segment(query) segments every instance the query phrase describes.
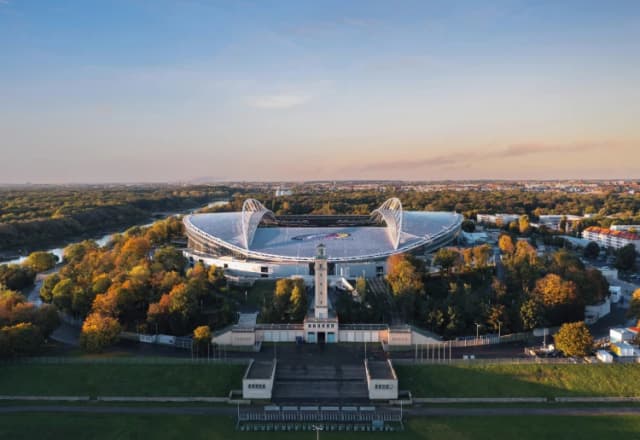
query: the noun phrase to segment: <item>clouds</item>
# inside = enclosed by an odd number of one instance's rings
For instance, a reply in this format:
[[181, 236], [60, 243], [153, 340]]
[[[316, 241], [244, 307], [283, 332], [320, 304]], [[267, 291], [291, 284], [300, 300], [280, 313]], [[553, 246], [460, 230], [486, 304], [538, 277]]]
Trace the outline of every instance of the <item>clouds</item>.
[[306, 103], [311, 99], [311, 95], [295, 94], [276, 94], [270, 95], [256, 96], [248, 99], [248, 105], [251, 107], [261, 109], [269, 109], [278, 110], [287, 109], [299, 106]]
[[512, 144], [498, 150], [488, 150], [484, 148], [477, 148], [461, 150], [453, 153], [431, 157], [392, 161], [385, 161], [370, 163], [361, 167], [360, 171], [367, 173], [394, 172], [402, 172], [426, 169], [452, 170], [472, 167], [476, 164], [480, 167], [486, 166], [490, 161], [493, 165], [511, 159], [556, 155], [584, 153], [599, 150], [606, 150], [612, 152], [627, 145], [623, 143], [610, 141], [611, 142], [580, 142], [564, 144], [526, 143]]

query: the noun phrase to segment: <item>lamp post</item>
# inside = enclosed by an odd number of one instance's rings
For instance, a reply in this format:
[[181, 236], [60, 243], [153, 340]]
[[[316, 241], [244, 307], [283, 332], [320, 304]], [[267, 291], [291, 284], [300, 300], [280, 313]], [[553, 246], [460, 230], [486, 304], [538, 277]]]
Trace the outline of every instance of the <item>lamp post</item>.
[[479, 323], [475, 323], [476, 327], [476, 343], [479, 338], [479, 329], [480, 325]]
[[322, 426], [316, 425], [312, 425], [312, 429], [316, 432], [316, 440], [319, 440], [319, 432], [323, 430]]
[[497, 321], [498, 323], [498, 336], [500, 340], [501, 334], [501, 321]]

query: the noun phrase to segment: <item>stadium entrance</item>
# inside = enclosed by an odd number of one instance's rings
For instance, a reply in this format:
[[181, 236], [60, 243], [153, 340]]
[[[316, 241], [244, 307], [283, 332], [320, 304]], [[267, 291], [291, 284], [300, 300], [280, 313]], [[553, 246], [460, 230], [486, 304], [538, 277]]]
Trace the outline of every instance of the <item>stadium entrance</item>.
[[326, 333], [324, 332], [318, 332], [317, 335], [317, 343], [322, 344], [326, 343]]

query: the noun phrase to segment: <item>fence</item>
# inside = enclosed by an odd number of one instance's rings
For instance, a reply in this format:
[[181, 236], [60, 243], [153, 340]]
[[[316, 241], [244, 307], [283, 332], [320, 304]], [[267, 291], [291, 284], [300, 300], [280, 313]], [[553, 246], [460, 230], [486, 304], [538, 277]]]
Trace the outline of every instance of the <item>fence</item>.
[[577, 364], [588, 363], [584, 359], [578, 358], [552, 358], [530, 357], [523, 357], [521, 358], [492, 358], [470, 359], [451, 359], [447, 358], [433, 359], [394, 359], [393, 362], [396, 365], [423, 365], [444, 364], [460, 366], [461, 365], [479, 365], [502, 364]]
[[243, 365], [248, 364], [249, 359], [235, 359], [229, 358], [225, 359], [215, 358], [186, 358], [178, 357], [174, 358], [168, 357], [70, 357], [64, 357], [32, 357], [9, 359], [0, 361], [0, 365], [17, 364], [98, 364], [123, 365], [181, 365], [204, 364], [230, 364]]

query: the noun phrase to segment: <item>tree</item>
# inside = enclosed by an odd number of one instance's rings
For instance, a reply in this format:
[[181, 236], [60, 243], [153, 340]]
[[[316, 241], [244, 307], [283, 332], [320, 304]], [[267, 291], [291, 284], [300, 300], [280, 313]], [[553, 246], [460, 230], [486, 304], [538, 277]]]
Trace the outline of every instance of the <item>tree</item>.
[[440, 266], [441, 270], [447, 273], [447, 276], [450, 276], [452, 269], [460, 258], [460, 254], [456, 250], [449, 248], [440, 248], [436, 253], [433, 261], [435, 265]]
[[289, 316], [292, 321], [297, 321], [301, 322], [306, 315], [308, 307], [308, 301], [305, 286], [300, 283], [296, 283], [293, 288], [290, 297], [290, 303]]
[[537, 300], [533, 299], [528, 299], [522, 303], [519, 311], [520, 315], [520, 319], [522, 323], [522, 328], [527, 331], [533, 330], [533, 329], [545, 324], [544, 315], [544, 310], [541, 304]]
[[182, 253], [182, 252], [171, 246], [164, 246], [154, 251], [153, 260], [161, 265], [164, 271], [174, 271], [180, 273], [182, 273], [187, 264], [187, 260]]
[[43, 272], [48, 270], [54, 267], [58, 260], [57, 256], [50, 252], [38, 251], [39, 252], [34, 252], [29, 255], [23, 264], [31, 268], [36, 272]]
[[498, 332], [504, 329], [508, 323], [508, 316], [506, 312], [506, 307], [501, 304], [495, 304], [497, 305], [492, 305], [489, 309], [486, 320], [489, 327], [496, 332]]
[[567, 323], [563, 324], [554, 336], [555, 347], [567, 356], [587, 356], [592, 352], [594, 343], [592, 335], [584, 322], [580, 321], [579, 322]]
[[469, 233], [473, 233], [475, 231], [476, 227], [475, 222], [472, 220], [467, 219], [463, 221], [461, 225], [461, 229], [465, 232]]
[[536, 283], [535, 293], [541, 300], [544, 305], [551, 306], [566, 304], [574, 302], [577, 298], [576, 291], [576, 286], [573, 282], [563, 280], [558, 274], [548, 274]]
[[399, 296], [412, 294], [414, 295], [424, 291], [424, 285], [421, 273], [416, 266], [417, 262], [406, 254], [398, 254], [390, 256], [388, 260], [388, 272], [386, 279], [389, 284], [394, 295]]
[[518, 226], [520, 234], [524, 235], [529, 233], [530, 231], [530, 223], [528, 215], [523, 215], [519, 217], [519, 219]]
[[600, 250], [600, 248], [596, 242], [592, 241], [590, 241], [585, 247], [583, 251], [583, 256], [588, 259], [594, 259], [598, 257]]
[[34, 317], [34, 324], [36, 324], [40, 330], [41, 333], [44, 338], [48, 338], [53, 331], [60, 326], [61, 321], [59, 316], [58, 311], [53, 305], [49, 304], [42, 304], [37, 310]]
[[475, 246], [473, 249], [473, 254], [474, 260], [476, 267], [481, 268], [485, 267], [488, 265], [491, 254], [491, 248], [488, 244], [484, 244], [479, 246]]
[[30, 355], [36, 353], [40, 347], [43, 341], [42, 335], [38, 327], [31, 323], [26, 323], [22, 322], [11, 326], [5, 326], [0, 329], [0, 358], [5, 358], [24, 355]]
[[618, 269], [624, 271], [629, 271], [634, 268], [635, 262], [637, 255], [636, 250], [634, 244], [631, 243], [617, 250], [616, 255], [614, 266]]
[[363, 277], [358, 277], [356, 280], [356, 284], [355, 288], [362, 299], [363, 298], [364, 298], [366, 294], [367, 286], [367, 282], [365, 278]]
[[36, 273], [29, 267], [13, 264], [8, 265], [0, 264], [0, 285], [3, 285], [7, 288], [13, 290], [21, 290], [29, 286], [33, 285], [35, 279]]
[[88, 352], [101, 352], [107, 347], [116, 343], [119, 337], [121, 330], [121, 326], [115, 318], [101, 315], [97, 313], [93, 313], [88, 315], [83, 324], [79, 340], [81, 348]]
[[631, 298], [629, 310], [627, 311], [628, 317], [640, 319], [640, 288], [634, 291]]
[[205, 326], [199, 326], [194, 329], [193, 336], [195, 346], [198, 354], [200, 354], [200, 350], [206, 347], [207, 353], [208, 356], [208, 350], [211, 343], [211, 338], [212, 334], [209, 326], [203, 325]]
[[513, 254], [515, 250], [515, 247], [511, 238], [511, 236], [504, 234], [500, 236], [498, 243], [499, 249], [500, 249], [502, 253], [509, 255]]

